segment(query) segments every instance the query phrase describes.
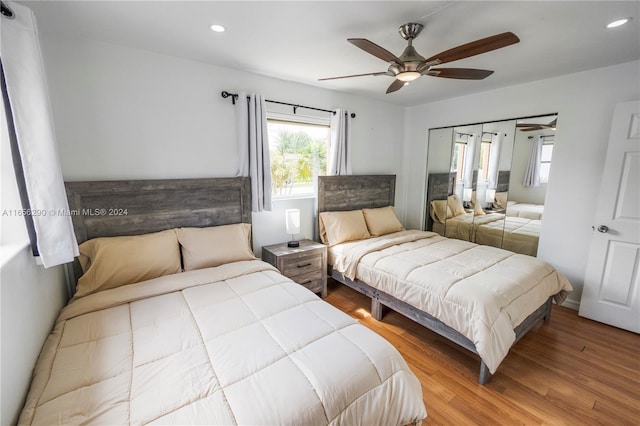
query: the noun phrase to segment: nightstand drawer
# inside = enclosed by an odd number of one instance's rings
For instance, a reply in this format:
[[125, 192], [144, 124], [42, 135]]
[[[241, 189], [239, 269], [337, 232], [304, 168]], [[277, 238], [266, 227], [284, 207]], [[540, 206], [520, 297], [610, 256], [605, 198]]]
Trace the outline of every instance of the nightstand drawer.
[[305, 285], [310, 282], [316, 280], [322, 280], [323, 275], [321, 270], [315, 270], [310, 272], [293, 276], [288, 277], [297, 283]]
[[282, 274], [291, 278], [311, 272], [315, 272], [322, 271], [323, 267], [324, 267], [322, 253], [313, 253], [309, 254], [301, 255], [285, 259], [282, 266]]
[[315, 293], [320, 293], [324, 291], [324, 282], [322, 278], [314, 280], [309, 280], [302, 282], [298, 283], [301, 285], [311, 291]]

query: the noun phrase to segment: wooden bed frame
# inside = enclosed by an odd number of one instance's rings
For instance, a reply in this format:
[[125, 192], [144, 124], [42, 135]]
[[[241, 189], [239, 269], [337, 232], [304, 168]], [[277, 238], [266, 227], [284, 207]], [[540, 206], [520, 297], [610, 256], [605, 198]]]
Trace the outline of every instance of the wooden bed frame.
[[[350, 176], [322, 176], [318, 178], [318, 214], [325, 211], [339, 211], [390, 206], [394, 205], [395, 183], [395, 175], [354, 175]], [[409, 304], [377, 289], [358, 279], [352, 280], [347, 278], [329, 266], [328, 273], [334, 279], [371, 298], [371, 314], [377, 320], [381, 320], [383, 316], [383, 307], [387, 307], [411, 319], [470, 351], [477, 354], [476, 348], [473, 342], [463, 335], [428, 313], [420, 310]], [[552, 296], [538, 308], [519, 325], [514, 330], [516, 337], [514, 344], [536, 325], [540, 320], [549, 321], [551, 313]], [[485, 363], [481, 360], [479, 376], [479, 383], [484, 384], [488, 381], [491, 375]]]
[[[179, 179], [165, 180], [88, 181], [82, 182], [65, 182], [66, 191], [75, 232], [78, 244], [92, 238], [143, 234], [181, 227], [204, 227], [238, 223], [251, 223], [251, 201], [250, 178], [246, 177], [230, 178]], [[76, 258], [70, 272], [73, 286], [82, 273], [78, 260]]]

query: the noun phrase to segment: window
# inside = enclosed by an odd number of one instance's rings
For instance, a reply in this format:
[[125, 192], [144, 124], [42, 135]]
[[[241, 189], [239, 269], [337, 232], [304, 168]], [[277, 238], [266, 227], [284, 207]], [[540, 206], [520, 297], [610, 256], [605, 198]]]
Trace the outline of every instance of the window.
[[307, 123], [276, 119], [267, 119], [270, 150], [272, 185], [272, 195], [277, 197], [313, 195], [315, 178], [320, 175], [326, 175], [330, 136], [330, 124]]
[[552, 142], [546, 142], [543, 144], [540, 165], [540, 178], [541, 182], [548, 182], [549, 175], [554, 146]]
[[452, 158], [452, 162], [450, 172], [456, 172], [456, 182], [461, 182], [463, 178], [463, 170], [465, 150], [466, 146], [466, 142], [459, 142], [457, 140], [454, 144], [454, 150]]
[[488, 172], [490, 155], [491, 141], [486, 141], [482, 140], [480, 144], [480, 152], [478, 168], [478, 183], [485, 183], [488, 178]]

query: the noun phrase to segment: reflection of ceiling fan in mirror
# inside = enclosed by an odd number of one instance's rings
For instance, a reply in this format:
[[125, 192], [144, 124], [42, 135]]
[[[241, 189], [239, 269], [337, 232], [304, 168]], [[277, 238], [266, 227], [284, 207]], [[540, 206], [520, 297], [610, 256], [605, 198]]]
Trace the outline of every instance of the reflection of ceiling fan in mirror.
[[322, 80], [328, 80], [355, 77], [387, 75], [396, 78], [385, 93], [395, 92], [400, 89], [406, 84], [424, 75], [447, 78], [475, 80], [481, 80], [492, 74], [492, 70], [464, 68], [431, 68], [437, 65], [470, 57], [508, 46], [519, 42], [519, 38], [511, 32], [506, 32], [461, 45], [445, 51], [426, 59], [418, 53], [412, 45], [412, 40], [418, 36], [423, 29], [423, 25], [418, 23], [406, 23], [399, 28], [400, 35], [408, 41], [408, 45], [399, 57], [370, 41], [362, 38], [350, 38], [348, 41], [368, 53], [381, 59], [390, 64], [386, 72], [380, 72], [318, 79]]
[[518, 128], [522, 131], [533, 131], [547, 129], [555, 130], [556, 126], [557, 118], [556, 118], [547, 124], [541, 123], [517, 123], [516, 126]]

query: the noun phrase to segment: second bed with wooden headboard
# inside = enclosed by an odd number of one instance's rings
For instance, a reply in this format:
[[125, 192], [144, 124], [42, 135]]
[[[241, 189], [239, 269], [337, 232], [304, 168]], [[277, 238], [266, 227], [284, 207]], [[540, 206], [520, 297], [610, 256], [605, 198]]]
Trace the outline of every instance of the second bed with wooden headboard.
[[567, 279], [550, 265], [538, 259], [496, 248], [443, 237], [431, 232], [404, 229], [394, 214], [395, 175], [355, 175], [318, 177], [318, 206], [320, 239], [329, 246], [329, 276], [372, 298], [371, 313], [378, 320], [382, 319], [382, 307], [386, 306], [410, 318], [480, 356], [481, 360], [479, 383], [485, 383], [507, 354], [510, 347], [542, 319], [549, 320], [552, 300], [561, 303], [572, 289]]

